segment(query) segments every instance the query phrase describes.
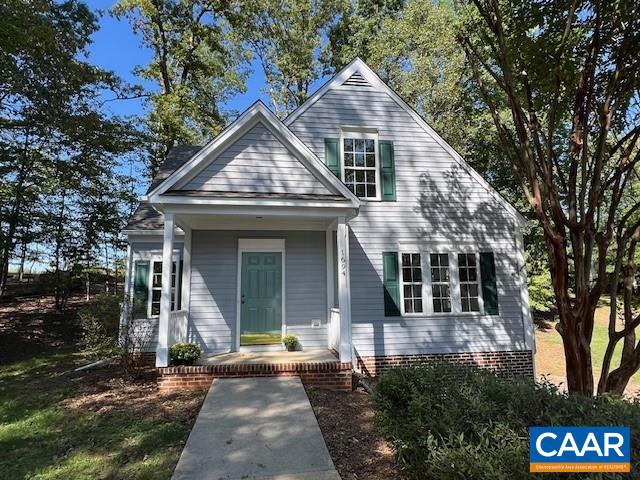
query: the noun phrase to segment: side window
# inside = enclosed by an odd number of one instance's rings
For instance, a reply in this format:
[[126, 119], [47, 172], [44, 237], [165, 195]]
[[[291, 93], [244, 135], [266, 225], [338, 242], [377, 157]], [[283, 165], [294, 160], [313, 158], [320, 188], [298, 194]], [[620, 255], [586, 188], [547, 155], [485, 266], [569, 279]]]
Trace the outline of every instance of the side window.
[[476, 253], [460, 253], [458, 256], [458, 265], [461, 302], [462, 312], [480, 312], [479, 301], [479, 291]]
[[423, 313], [422, 290], [422, 277], [421, 254], [417, 253], [401, 253], [401, 260], [402, 273], [401, 277], [402, 283], [403, 305], [404, 313]]
[[447, 313], [452, 311], [451, 306], [450, 278], [449, 267], [449, 255], [446, 253], [438, 253], [430, 255], [432, 290], [433, 302], [433, 309], [434, 313]]
[[[160, 306], [162, 286], [162, 261], [155, 261], [153, 264], [151, 288], [151, 315], [156, 316], [160, 314]], [[177, 281], [176, 266], [176, 262], [173, 263], [171, 282], [171, 311], [176, 310], [175, 306], [176, 298], [176, 285]]]

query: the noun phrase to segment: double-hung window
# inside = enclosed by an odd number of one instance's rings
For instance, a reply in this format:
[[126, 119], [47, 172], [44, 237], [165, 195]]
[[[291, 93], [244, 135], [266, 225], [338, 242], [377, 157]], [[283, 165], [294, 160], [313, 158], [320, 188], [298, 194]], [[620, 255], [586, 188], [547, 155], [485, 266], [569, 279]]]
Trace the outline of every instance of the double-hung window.
[[345, 185], [359, 198], [370, 199], [380, 199], [378, 157], [377, 135], [353, 132], [345, 132], [342, 144], [342, 155], [343, 177]]
[[432, 253], [430, 256], [430, 266], [433, 309], [434, 313], [447, 313], [452, 311], [451, 304], [450, 278], [449, 263], [449, 257], [448, 253]]
[[422, 278], [421, 253], [402, 253], [401, 257], [403, 304], [403, 310], [405, 314], [418, 313], [423, 313], [422, 288]]
[[[162, 261], [154, 261], [153, 264], [151, 288], [151, 316], [156, 316], [160, 314], [160, 306], [162, 287]], [[176, 310], [175, 306], [176, 298], [176, 284], [177, 280], [176, 265], [175, 260], [172, 264], [171, 289], [171, 306], [170, 310], [172, 311]]]
[[462, 312], [480, 312], [479, 297], [478, 270], [476, 257], [476, 253], [458, 253], [458, 267], [460, 288], [461, 306]]

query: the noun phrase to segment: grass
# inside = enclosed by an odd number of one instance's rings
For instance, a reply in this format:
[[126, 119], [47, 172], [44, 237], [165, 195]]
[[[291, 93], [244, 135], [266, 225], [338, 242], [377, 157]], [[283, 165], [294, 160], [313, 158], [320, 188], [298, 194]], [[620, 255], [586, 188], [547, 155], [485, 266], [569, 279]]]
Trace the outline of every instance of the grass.
[[[545, 329], [538, 328], [536, 332], [536, 368], [539, 376], [545, 375], [556, 383], [565, 382], [565, 364], [562, 341], [560, 336], [555, 329], [555, 323], [549, 323]], [[594, 380], [596, 384], [599, 379], [604, 355], [608, 342], [608, 329], [610, 306], [608, 298], [603, 297], [596, 311], [596, 315], [593, 336], [591, 345]], [[627, 394], [634, 394], [640, 391], [640, 371], [632, 377], [627, 390]], [[622, 349], [622, 342], [618, 342], [611, 364], [612, 369], [618, 365]]]
[[67, 349], [0, 366], [0, 479], [91, 479], [95, 478], [124, 479], [143, 479], [170, 478], [204, 396], [203, 392], [162, 395], [158, 393], [153, 376], [135, 382], [121, 378], [111, 369], [92, 370], [79, 375], [60, 375], [65, 371], [87, 362], [80, 356]]

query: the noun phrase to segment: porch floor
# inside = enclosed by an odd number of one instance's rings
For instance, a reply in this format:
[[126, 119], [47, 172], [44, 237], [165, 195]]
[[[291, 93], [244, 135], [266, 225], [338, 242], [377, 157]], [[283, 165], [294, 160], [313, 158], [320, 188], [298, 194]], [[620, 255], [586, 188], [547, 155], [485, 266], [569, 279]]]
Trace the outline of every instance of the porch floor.
[[311, 350], [290, 352], [286, 351], [246, 352], [233, 352], [225, 354], [211, 355], [200, 359], [198, 363], [201, 365], [267, 365], [317, 363], [332, 363], [339, 362], [338, 358], [332, 351], [324, 349]]

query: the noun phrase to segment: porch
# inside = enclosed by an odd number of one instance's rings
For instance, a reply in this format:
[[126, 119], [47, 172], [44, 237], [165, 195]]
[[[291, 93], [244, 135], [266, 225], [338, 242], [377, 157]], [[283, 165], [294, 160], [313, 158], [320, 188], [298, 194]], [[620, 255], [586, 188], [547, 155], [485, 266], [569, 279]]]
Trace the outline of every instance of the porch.
[[[155, 346], [157, 368], [169, 367], [169, 347], [177, 342], [195, 342], [201, 346], [207, 356], [207, 366], [214, 366], [228, 358], [212, 354], [231, 353], [282, 353], [281, 337], [292, 333], [300, 340], [302, 352], [293, 353], [303, 363], [318, 363], [317, 353], [321, 351], [326, 362], [329, 349], [337, 352], [339, 363], [350, 363], [352, 355], [350, 315], [348, 229], [347, 216], [335, 216], [335, 212], [317, 212], [307, 217], [289, 212], [262, 210], [263, 216], [216, 214], [188, 210], [183, 213], [164, 213], [164, 228], [162, 242], [146, 248], [146, 257], [141, 261], [151, 273], [149, 300], [149, 317], [157, 334]], [[280, 365], [285, 363], [281, 359], [254, 356], [234, 357], [234, 365], [243, 357], [243, 364]], [[250, 277], [258, 275], [268, 278], [259, 288], [271, 292], [273, 296], [266, 299], [251, 293]], [[256, 306], [268, 312], [275, 304], [277, 312], [273, 319], [249, 318], [249, 307]], [[135, 251], [129, 259], [129, 278], [137, 278], [138, 257]], [[128, 285], [129, 291], [136, 291], [133, 285]], [[135, 246], [136, 238], [129, 236]]]
[[198, 365], [158, 368], [158, 385], [161, 390], [186, 389], [207, 389], [215, 378], [291, 376], [299, 376], [305, 386], [314, 386], [336, 390], [347, 391], [352, 390], [352, 366], [350, 362], [341, 362], [336, 353], [327, 349], [314, 349], [314, 350], [291, 352], [282, 351], [262, 352], [235, 352], [224, 354], [206, 356], [200, 360]]

